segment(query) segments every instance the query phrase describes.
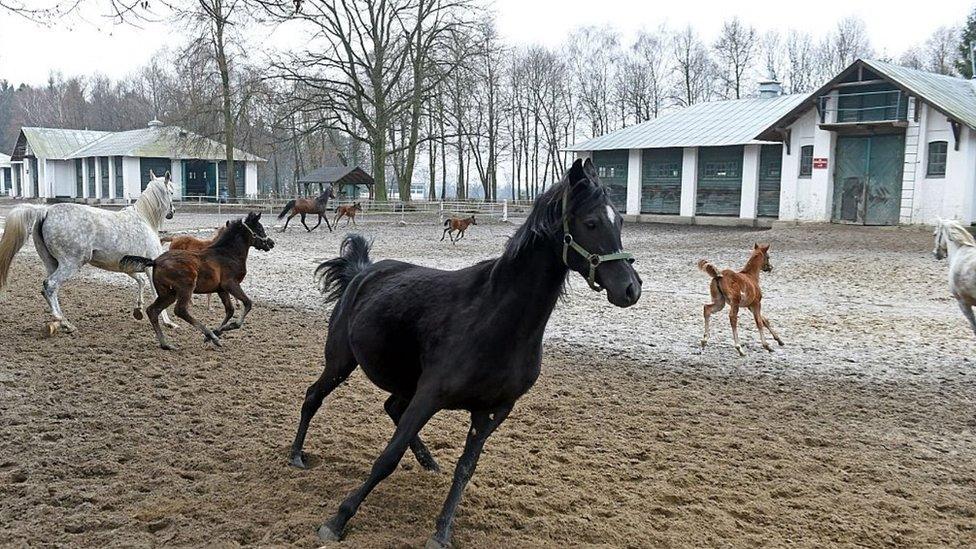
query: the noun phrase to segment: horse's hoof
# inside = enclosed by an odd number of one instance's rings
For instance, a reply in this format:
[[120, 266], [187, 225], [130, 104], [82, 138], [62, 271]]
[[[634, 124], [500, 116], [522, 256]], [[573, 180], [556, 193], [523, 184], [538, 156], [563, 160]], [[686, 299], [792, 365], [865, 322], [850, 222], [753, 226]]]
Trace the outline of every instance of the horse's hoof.
[[58, 321], [49, 321], [46, 325], [46, 332], [48, 337], [52, 337], [57, 334], [60, 330], [61, 323]]
[[341, 535], [336, 533], [329, 525], [328, 523], [323, 523], [319, 528], [317, 532], [319, 539], [324, 542], [337, 542], [341, 540]]
[[173, 351], [177, 349], [172, 345], [168, 343], [165, 343], [160, 345], [160, 349], [168, 351]]
[[425, 545], [425, 549], [453, 549], [453, 545], [449, 542], [445, 543], [439, 540], [435, 537], [431, 537]]
[[701, 339], [700, 342], [700, 347], [704, 349], [705, 348], [707, 343], [707, 339]]
[[138, 308], [134, 308], [132, 312], [132, 315], [134, 319], [138, 320], [142, 320], [144, 317], [142, 310]]
[[736, 346], [735, 349], [741, 357], [744, 357], [745, 355], [744, 351], [740, 347]]
[[300, 452], [292, 455], [289, 461], [289, 465], [303, 470], [308, 468], [306, 460], [306, 455], [304, 452]]
[[774, 352], [773, 348], [767, 344], [768, 345], [763, 345], [764, 349], [771, 353]]
[[178, 325], [172, 322], [168, 322], [170, 323], [164, 323], [164, 326], [169, 329], [176, 330], [180, 329]]
[[786, 345], [784, 343], [784, 342], [780, 340], [777, 340], [777, 342], [781, 347]]

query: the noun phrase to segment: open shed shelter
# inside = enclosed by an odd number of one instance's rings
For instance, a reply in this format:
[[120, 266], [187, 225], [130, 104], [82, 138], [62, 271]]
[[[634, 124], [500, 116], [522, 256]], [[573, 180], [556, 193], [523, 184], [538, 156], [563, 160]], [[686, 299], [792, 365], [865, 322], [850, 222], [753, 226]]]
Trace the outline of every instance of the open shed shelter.
[[321, 194], [327, 184], [333, 186], [337, 194], [341, 193], [344, 197], [352, 199], [361, 197], [363, 188], [367, 193], [369, 198], [372, 198], [373, 192], [374, 180], [371, 175], [358, 166], [324, 166], [309, 172], [298, 180], [304, 189], [305, 194], [309, 194], [309, 188], [313, 185], [317, 185]]

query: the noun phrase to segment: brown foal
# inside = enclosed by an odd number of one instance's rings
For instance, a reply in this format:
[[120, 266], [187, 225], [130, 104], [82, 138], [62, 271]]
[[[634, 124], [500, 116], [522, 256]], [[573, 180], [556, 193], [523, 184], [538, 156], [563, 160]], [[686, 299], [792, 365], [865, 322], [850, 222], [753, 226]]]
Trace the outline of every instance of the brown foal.
[[355, 227], [356, 224], [355, 219], [357, 212], [362, 212], [363, 210], [360, 202], [357, 202], [352, 205], [342, 205], [337, 207], [335, 211], [337, 214], [333, 222], [333, 226], [336, 227], [339, 220], [345, 216], [347, 220], [346, 226], [348, 226], [350, 219]]
[[772, 267], [769, 261], [769, 245], [756, 243], [751, 255], [744, 268], [738, 272], [728, 269], [720, 272], [704, 258], [698, 262], [698, 268], [711, 276], [710, 290], [712, 302], [704, 305], [704, 333], [700, 346], [705, 347], [708, 341], [710, 316], [722, 310], [727, 301], [730, 307], [729, 315], [735, 348], [741, 357], [745, 355], [740, 344], [737, 328], [739, 307], [747, 307], [753, 314], [759, 333], [762, 346], [768, 351], [772, 351], [765, 337], [764, 328], [768, 330], [772, 336], [780, 346], [785, 345], [761, 312], [761, 303], [762, 293], [759, 286], [759, 271], [772, 272]]
[[[469, 217], [465, 218], [452, 217], [444, 221], [445, 230], [444, 228], [441, 240], [442, 242], [445, 236], [449, 236], [452, 242], [456, 244], [456, 242], [463, 238], [466, 230], [470, 225], [477, 225], [474, 214]], [[458, 231], [459, 233], [457, 238], [455, 239], [453, 235], [454, 231]]]
[[[204, 249], [216, 242], [223, 233], [229, 227], [230, 223], [229, 221], [222, 227], [217, 227], [215, 233], [208, 239], [199, 238], [189, 235], [177, 235], [169, 237], [163, 237], [160, 239], [161, 243], [170, 243], [169, 250], [172, 251], [176, 250], [199, 251]], [[207, 294], [207, 311], [213, 311], [212, 300], [213, 294]]]

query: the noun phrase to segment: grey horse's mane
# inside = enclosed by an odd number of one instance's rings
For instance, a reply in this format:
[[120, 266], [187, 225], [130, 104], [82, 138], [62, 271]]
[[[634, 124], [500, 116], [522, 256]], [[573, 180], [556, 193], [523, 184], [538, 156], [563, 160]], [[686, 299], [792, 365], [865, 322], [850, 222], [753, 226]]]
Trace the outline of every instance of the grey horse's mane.
[[958, 220], [945, 220], [940, 224], [945, 228], [947, 237], [953, 242], [961, 246], [965, 246], [976, 247], [976, 239]]
[[141, 194], [134, 206], [136, 210], [157, 233], [161, 229], [163, 218], [168, 208], [167, 203], [169, 196], [167, 185], [162, 178], [156, 178], [151, 181], [147, 187]]

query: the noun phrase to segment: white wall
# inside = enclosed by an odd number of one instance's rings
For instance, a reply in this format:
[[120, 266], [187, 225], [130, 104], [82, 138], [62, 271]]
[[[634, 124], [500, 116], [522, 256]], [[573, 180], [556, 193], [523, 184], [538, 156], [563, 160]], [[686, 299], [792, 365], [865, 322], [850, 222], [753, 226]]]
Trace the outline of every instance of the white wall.
[[630, 149], [628, 155], [627, 189], [626, 202], [626, 213], [634, 215], [640, 214], [641, 191], [641, 177], [642, 161], [641, 163], [642, 151], [639, 149]]
[[681, 180], [681, 192], [679, 210], [679, 215], [685, 217], [692, 217], [696, 214], [697, 194], [698, 147], [685, 147], [683, 150]]
[[[973, 189], [976, 184], [976, 167], [973, 160], [976, 155], [976, 142], [972, 130], [966, 127], [962, 129], [959, 150], [955, 150], [955, 142], [949, 122], [945, 116], [926, 104], [921, 111], [923, 130], [919, 144], [919, 160], [916, 170], [916, 181], [917, 191], [915, 197], [913, 223], [933, 224], [937, 218], [956, 218], [967, 224], [972, 222], [975, 218]], [[928, 144], [934, 141], [946, 141], [948, 145], [946, 173], [945, 177], [928, 177]]]
[[[817, 221], [830, 221], [833, 186], [832, 182], [834, 161], [834, 139], [832, 133], [820, 129], [816, 108], [812, 107], [791, 125], [790, 146], [783, 148], [783, 155], [780, 202], [780, 220]], [[814, 170], [812, 176], [804, 178], [799, 177], [801, 148], [808, 145], [814, 145], [814, 158], [828, 158], [828, 170]]]
[[126, 195], [124, 198], [128, 200], [135, 200], [141, 194], [140, 169], [140, 163], [139, 158], [133, 157], [123, 157], [123, 182]]
[[179, 159], [171, 159], [171, 179], [174, 184], [175, 192], [175, 199], [182, 200], [184, 187], [183, 174], [184, 172], [182, 164], [183, 161]]
[[757, 218], [758, 202], [758, 192], [760, 165], [760, 157], [761, 145], [744, 145], [742, 171], [740, 205], [740, 218], [753, 219]]

